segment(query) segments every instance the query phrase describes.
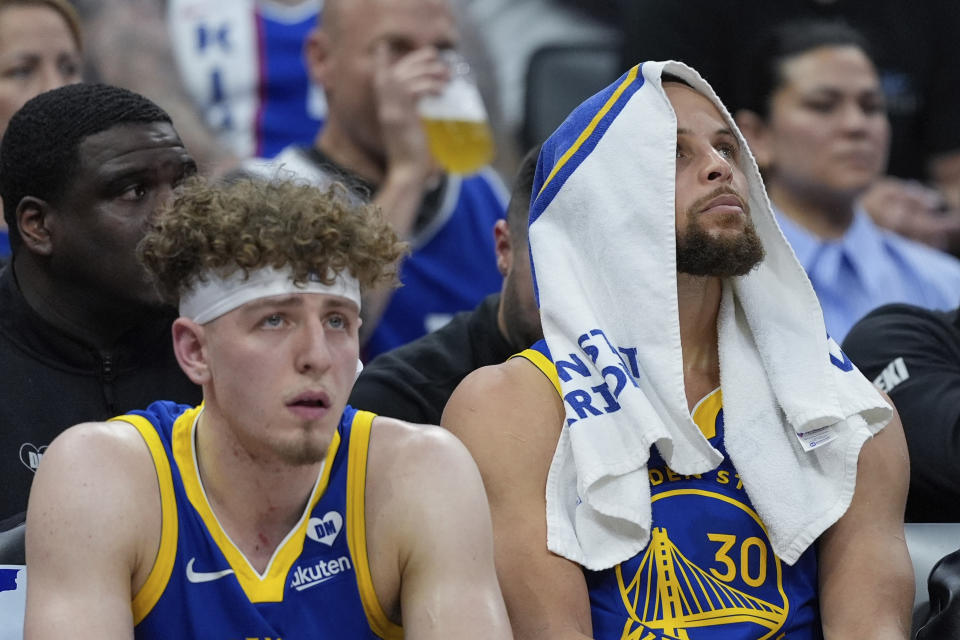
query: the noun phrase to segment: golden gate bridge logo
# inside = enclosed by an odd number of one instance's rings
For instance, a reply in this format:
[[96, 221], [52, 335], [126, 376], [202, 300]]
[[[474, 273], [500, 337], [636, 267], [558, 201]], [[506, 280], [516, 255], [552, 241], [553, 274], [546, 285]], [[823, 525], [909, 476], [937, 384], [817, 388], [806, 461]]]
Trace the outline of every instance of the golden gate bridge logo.
[[620, 593], [629, 615], [620, 640], [644, 640], [654, 637], [648, 629], [656, 629], [680, 640], [690, 640], [689, 629], [739, 623], [755, 623], [768, 632], [757, 640], [769, 638], [781, 628], [787, 617], [786, 599], [782, 605], [773, 604], [734, 588], [689, 561], [670, 540], [665, 528], [653, 528], [651, 539], [634, 577], [627, 585], [624, 581], [620, 565], [615, 567]]

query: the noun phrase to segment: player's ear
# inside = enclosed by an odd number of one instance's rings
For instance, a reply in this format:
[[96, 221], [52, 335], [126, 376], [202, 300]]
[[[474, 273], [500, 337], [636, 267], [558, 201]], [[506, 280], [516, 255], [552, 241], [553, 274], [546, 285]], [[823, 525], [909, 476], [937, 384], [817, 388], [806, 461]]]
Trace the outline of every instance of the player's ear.
[[52, 227], [56, 221], [53, 208], [47, 201], [31, 196], [25, 196], [16, 208], [15, 220], [23, 245], [31, 252], [38, 255], [49, 256], [53, 253], [53, 239]]
[[185, 317], [179, 317], [174, 322], [172, 326], [173, 345], [176, 358], [181, 368], [190, 380], [196, 384], [201, 385], [208, 381], [210, 376], [209, 367], [206, 358], [204, 327]]
[[513, 258], [513, 248], [510, 235], [508, 223], [504, 218], [496, 221], [493, 229], [495, 253], [497, 266], [501, 276], [506, 277], [512, 268]]
[[308, 35], [304, 45], [304, 59], [311, 82], [318, 87], [329, 87], [332, 83], [328, 69], [328, 63], [331, 53], [330, 35], [318, 24]]

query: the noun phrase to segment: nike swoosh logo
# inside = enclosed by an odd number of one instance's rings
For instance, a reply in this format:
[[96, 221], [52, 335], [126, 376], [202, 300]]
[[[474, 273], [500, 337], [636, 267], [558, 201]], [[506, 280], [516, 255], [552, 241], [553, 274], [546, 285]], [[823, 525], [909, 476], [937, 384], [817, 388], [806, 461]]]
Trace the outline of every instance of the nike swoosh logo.
[[230, 574], [234, 573], [233, 569], [227, 569], [215, 572], [197, 572], [192, 569], [196, 558], [191, 558], [186, 568], [186, 575], [189, 582], [194, 583], [202, 583], [216, 580]]

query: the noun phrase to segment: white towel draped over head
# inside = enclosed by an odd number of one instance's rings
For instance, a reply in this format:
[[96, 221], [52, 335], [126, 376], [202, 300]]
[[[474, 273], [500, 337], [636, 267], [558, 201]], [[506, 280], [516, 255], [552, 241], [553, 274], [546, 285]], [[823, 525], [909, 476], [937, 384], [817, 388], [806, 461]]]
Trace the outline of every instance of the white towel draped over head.
[[726, 449], [779, 557], [790, 564], [847, 509], [853, 494], [859, 451], [864, 441], [884, 426], [891, 416], [890, 407], [826, 334], [818, 302], [806, 276], [776, 224], [754, 160], [732, 119], [708, 84], [688, 66], [673, 62], [644, 62], [577, 108], [545, 143], [540, 154], [531, 205], [529, 241], [544, 334], [560, 376], [567, 417], [547, 479], [548, 548], [592, 570], [608, 568], [635, 555], [648, 544], [651, 524], [650, 487], [646, 465], [653, 444], [671, 469], [680, 474], [705, 473], [722, 460], [691, 419], [685, 395], [678, 318], [674, 212], [676, 117], [659, 80], [663, 71], [678, 76], [713, 101], [741, 142], [741, 167], [748, 179], [750, 213], [766, 252], [765, 260], [748, 275], [725, 280], [718, 324]]

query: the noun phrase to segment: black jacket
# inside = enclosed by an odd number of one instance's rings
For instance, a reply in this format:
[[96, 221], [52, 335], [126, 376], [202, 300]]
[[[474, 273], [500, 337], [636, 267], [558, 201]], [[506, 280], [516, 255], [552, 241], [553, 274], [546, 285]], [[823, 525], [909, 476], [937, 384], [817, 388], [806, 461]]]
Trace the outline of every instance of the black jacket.
[[498, 328], [497, 317], [499, 294], [491, 294], [472, 311], [458, 313], [448, 324], [434, 332], [378, 356], [362, 372], [350, 397], [350, 404], [356, 408], [416, 423], [438, 424], [445, 405], [456, 386], [471, 372], [481, 367], [501, 363], [520, 350], [509, 344]]
[[201, 390], [185, 376], [174, 357], [170, 329], [174, 311], [165, 312], [122, 335], [109, 351], [102, 351], [50, 325], [27, 304], [10, 267], [0, 270], [0, 520], [25, 510], [29, 490], [40, 456], [55, 436], [71, 425], [86, 421], [100, 421], [133, 409], [145, 408], [153, 400], [166, 399], [195, 404], [201, 400]]

